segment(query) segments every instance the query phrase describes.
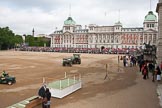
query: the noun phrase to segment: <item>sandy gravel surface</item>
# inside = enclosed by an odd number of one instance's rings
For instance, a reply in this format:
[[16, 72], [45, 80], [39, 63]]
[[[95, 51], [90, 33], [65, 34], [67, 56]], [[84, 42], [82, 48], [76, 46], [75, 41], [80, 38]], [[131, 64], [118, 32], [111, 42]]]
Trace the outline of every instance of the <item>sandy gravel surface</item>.
[[[62, 99], [52, 98], [52, 103], [51, 108], [112, 108], [160, 108], [159, 105], [157, 96], [156, 91], [156, 84], [152, 83], [150, 79], [145, 81], [139, 73], [137, 67], [131, 67], [123, 68], [121, 60], [118, 70], [117, 55], [88, 54], [81, 54], [82, 61], [81, 65], [74, 65], [71, 67], [62, 67], [62, 58], [72, 56], [72, 53], [56, 53], [48, 52], [50, 53], [40, 52], [26, 52], [4, 51], [0, 51], [0, 71], [5, 70], [10, 74], [16, 77], [17, 83], [12, 86], [0, 84], [0, 108], [4, 108], [8, 106], [30, 97], [37, 94], [39, 88], [42, 84], [42, 78], [45, 77], [49, 83], [51, 81], [57, 80], [64, 77], [64, 72], [68, 72], [68, 75], [74, 74], [78, 74], [78, 73], [82, 75], [82, 89], [79, 90], [70, 95], [69, 95]], [[105, 73], [105, 64], [108, 64], [108, 78], [104, 81]], [[41, 106], [36, 107], [41, 108]]]

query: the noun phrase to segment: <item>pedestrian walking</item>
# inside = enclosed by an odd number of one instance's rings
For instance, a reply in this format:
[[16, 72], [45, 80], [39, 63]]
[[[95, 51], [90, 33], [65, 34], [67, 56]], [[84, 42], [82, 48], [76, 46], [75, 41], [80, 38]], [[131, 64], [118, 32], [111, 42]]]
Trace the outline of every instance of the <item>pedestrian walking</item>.
[[157, 66], [156, 69], [157, 80], [158, 82], [161, 81], [161, 71], [159, 66]]
[[155, 79], [155, 66], [151, 61], [148, 65], [149, 74], [150, 73], [152, 73], [152, 80], [154, 83]]
[[143, 79], [145, 79], [145, 81], [148, 73], [147, 63], [145, 63], [142, 68]]

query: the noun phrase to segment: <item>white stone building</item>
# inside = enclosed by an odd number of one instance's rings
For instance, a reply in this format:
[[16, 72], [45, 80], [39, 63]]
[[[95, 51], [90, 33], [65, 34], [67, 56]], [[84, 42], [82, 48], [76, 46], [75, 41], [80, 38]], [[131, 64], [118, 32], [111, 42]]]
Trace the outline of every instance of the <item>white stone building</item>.
[[86, 28], [82, 28], [82, 26], [81, 25], [77, 25], [75, 21], [71, 18], [73, 17], [68, 17], [68, 19], [64, 21], [63, 29], [54, 31], [54, 33], [50, 34], [51, 38], [51, 47], [62, 48], [135, 48], [142, 47], [143, 45], [143, 43], [148, 43], [156, 45], [157, 38], [158, 34], [158, 29], [157, 18], [152, 11], [149, 11], [147, 15], [145, 16], [143, 24], [143, 27], [125, 28], [123, 26], [121, 22], [119, 21], [112, 26], [99, 26], [95, 24], [88, 24], [90, 25]]
[[39, 34], [35, 36], [38, 37], [42, 37], [51, 38], [49, 35], [45, 34]]

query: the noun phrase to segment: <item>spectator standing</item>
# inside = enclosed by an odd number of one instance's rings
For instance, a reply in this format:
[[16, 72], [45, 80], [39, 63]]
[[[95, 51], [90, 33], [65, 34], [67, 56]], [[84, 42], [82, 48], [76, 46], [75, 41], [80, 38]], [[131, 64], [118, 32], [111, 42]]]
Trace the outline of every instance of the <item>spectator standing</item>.
[[144, 62], [141, 58], [138, 62], [140, 70], [140, 72], [142, 72], [142, 68], [144, 64]]
[[44, 104], [45, 104], [45, 100], [44, 102], [46, 94], [46, 84], [43, 84], [41, 88], [39, 89], [38, 94], [41, 98], [42, 100], [42, 108], [46, 108]]
[[153, 63], [151, 61], [148, 65], [149, 72], [152, 73], [152, 80], [154, 83], [155, 79], [155, 67]]
[[123, 59], [123, 64], [125, 68], [126, 66], [126, 56], [124, 56]]
[[159, 66], [156, 67], [157, 80], [158, 82], [161, 81], [161, 71]]
[[51, 96], [51, 92], [50, 94], [49, 88], [46, 88], [45, 96], [45, 100], [44, 104], [45, 108], [50, 108], [51, 100], [50, 102]]
[[147, 80], [146, 79], [146, 77], [148, 72], [147, 63], [145, 63], [142, 68], [143, 79]]

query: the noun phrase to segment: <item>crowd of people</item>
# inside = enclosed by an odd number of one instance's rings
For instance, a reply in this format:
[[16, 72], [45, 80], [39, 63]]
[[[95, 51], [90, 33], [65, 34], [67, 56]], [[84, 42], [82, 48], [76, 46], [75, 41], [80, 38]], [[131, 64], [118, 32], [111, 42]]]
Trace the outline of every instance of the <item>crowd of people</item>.
[[143, 79], [145, 80], [149, 78], [149, 74], [152, 74], [152, 80], [153, 82], [158, 81], [158, 82], [161, 81], [162, 64], [162, 63], [157, 65], [158, 64], [153, 63], [153, 61], [147, 61], [146, 59], [146, 61], [142, 59], [137, 59], [136, 57], [132, 56], [124, 56], [120, 58], [124, 61], [123, 62], [124, 67], [131, 66], [137, 66], [137, 65], [139, 66], [139, 70], [142, 74], [143, 75]]
[[154, 64], [151, 60], [150, 62], [146, 61], [141, 61], [139, 65], [140, 71], [141, 73], [142, 71], [143, 79], [145, 80], [149, 78], [149, 73], [153, 74], [152, 75], [152, 80], [153, 82], [157, 81], [160, 82], [161, 81], [161, 77], [162, 65], [162, 61], [161, 64], [158, 65]]
[[63, 52], [68, 53], [85, 53], [100, 54], [127, 54], [138, 50], [140, 49], [134, 48], [75, 48], [69, 47], [71, 48], [63, 47], [33, 47], [23, 46], [25, 47], [17, 48], [14, 50], [23, 51], [27, 51], [42, 52], [61, 52], [65, 53]]
[[120, 58], [124, 61], [123, 62], [124, 67], [131, 66], [136, 66], [137, 64], [137, 58], [135, 56], [131, 55], [127, 56], [124, 56]]

